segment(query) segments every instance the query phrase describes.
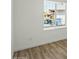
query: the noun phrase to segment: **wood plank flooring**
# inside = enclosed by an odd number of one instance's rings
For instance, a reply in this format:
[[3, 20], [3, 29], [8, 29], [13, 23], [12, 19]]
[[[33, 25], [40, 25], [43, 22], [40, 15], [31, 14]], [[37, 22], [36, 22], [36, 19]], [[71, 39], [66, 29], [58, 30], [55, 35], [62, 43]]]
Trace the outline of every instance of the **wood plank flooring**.
[[53, 43], [47, 44], [40, 46], [28, 49], [27, 49], [20, 51], [15, 52], [14, 55], [13, 59], [67, 59], [67, 40], [65, 39], [66, 40], [61, 40]]

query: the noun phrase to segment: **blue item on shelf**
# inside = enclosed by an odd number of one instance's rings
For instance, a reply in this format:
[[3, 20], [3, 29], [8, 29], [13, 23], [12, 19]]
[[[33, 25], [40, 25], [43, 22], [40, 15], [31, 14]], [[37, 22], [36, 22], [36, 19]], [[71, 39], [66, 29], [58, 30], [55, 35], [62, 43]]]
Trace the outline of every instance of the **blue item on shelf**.
[[61, 24], [61, 18], [57, 18], [56, 21], [56, 26], [60, 26]]

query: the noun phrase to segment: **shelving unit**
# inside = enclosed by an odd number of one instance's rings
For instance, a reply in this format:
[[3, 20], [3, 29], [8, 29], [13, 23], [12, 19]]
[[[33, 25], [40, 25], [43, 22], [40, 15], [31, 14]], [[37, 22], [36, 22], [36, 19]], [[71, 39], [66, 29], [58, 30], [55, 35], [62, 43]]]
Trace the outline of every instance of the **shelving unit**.
[[[52, 5], [54, 6], [52, 8], [49, 8], [48, 10], [50, 9], [50, 10], [54, 10], [55, 12], [54, 12], [54, 16], [56, 17], [54, 18], [54, 25], [51, 24], [44, 24], [43, 26], [44, 26], [44, 28], [62, 28], [62, 27], [66, 27], [66, 3], [65, 2], [53, 2], [53, 1], [48, 1], [48, 0], [46, 0], [46, 1], [53, 3]], [[48, 9], [48, 6], [47, 6]], [[49, 4], [49, 5], [51, 5]], [[50, 7], [50, 6], [49, 7]], [[61, 20], [60, 20], [61, 19]]]
[[56, 6], [56, 18], [59, 14], [61, 18], [62, 16], [62, 21], [60, 22], [64, 22], [62, 24], [63, 26], [66, 25], [66, 3], [64, 2], [58, 2]]

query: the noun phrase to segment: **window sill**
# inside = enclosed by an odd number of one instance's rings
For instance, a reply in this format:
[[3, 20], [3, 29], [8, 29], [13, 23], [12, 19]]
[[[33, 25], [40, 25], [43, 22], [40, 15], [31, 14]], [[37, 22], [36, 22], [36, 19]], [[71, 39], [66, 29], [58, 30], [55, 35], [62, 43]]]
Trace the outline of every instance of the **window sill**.
[[49, 30], [58, 29], [67, 28], [67, 26], [55, 26], [57, 27], [52, 27], [44, 28], [44, 30]]

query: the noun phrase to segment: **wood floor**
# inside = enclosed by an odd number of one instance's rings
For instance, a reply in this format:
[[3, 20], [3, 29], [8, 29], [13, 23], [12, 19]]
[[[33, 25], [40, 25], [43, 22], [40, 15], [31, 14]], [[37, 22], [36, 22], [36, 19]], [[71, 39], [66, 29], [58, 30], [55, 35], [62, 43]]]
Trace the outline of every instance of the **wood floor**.
[[20, 51], [15, 52], [14, 55], [14, 59], [67, 59], [67, 40], [65, 39], [66, 40], [61, 40], [56, 42], [44, 45], [33, 48], [27, 49]]

